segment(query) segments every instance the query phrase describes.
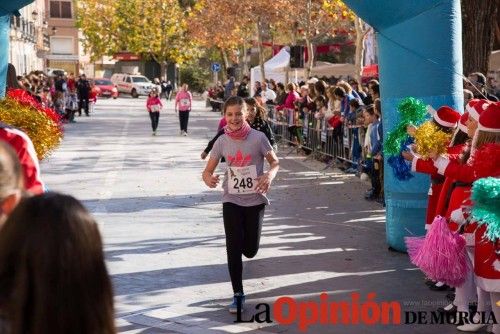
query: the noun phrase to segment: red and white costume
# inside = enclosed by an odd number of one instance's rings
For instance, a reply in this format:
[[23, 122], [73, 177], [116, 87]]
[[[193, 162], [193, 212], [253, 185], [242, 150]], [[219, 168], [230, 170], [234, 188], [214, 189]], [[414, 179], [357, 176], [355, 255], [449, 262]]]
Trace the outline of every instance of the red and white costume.
[[[415, 157], [412, 162], [412, 171], [431, 175], [431, 185], [428, 194], [428, 202], [426, 214], [426, 229], [429, 228], [436, 215], [436, 210], [439, 198], [445, 179], [445, 177], [437, 173], [437, 170], [431, 160], [425, 160]], [[460, 118], [460, 114], [453, 109], [447, 106], [442, 106], [436, 111], [430, 108], [434, 120], [439, 124], [445, 127], [451, 128], [455, 128]], [[450, 154], [456, 154], [461, 152], [462, 147], [450, 147], [447, 152]]]
[[23, 169], [25, 188], [28, 191], [34, 194], [41, 194], [44, 190], [44, 185], [40, 176], [40, 170], [38, 158], [32, 142], [26, 133], [18, 129], [9, 126], [3, 123], [0, 123], [0, 140], [8, 143], [16, 152]]

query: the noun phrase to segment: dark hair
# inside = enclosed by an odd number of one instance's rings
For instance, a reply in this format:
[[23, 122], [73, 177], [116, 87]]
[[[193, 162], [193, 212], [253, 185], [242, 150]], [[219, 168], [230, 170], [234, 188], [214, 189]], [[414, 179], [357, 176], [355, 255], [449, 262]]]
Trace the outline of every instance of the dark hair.
[[278, 82], [277, 84], [277, 88], [278, 87], [282, 90], [284, 91], [285, 89], [285, 87], [283, 83], [282, 82]]
[[105, 265], [100, 234], [96, 223], [88, 212], [79, 201], [70, 196], [53, 193], [47, 193], [25, 199], [17, 206], [5, 223], [0, 234], [0, 303], [10, 329], [9, 334], [37, 333], [41, 334], [64, 333], [86, 333], [115, 334], [112, 285]]
[[379, 115], [382, 116], [381, 103], [380, 99], [378, 98], [376, 98], [373, 102], [375, 110], [378, 111]]
[[241, 106], [242, 109], [246, 111], [246, 107], [245, 100], [242, 98], [238, 96], [230, 96], [225, 102], [223, 108], [223, 114], [225, 114], [228, 107], [230, 106], [234, 106], [236, 105]]
[[483, 73], [479, 72], [474, 72], [469, 75], [471, 76], [473, 75], [477, 77], [477, 79], [476, 83], [480, 85], [482, 87], [486, 85], [486, 77]]
[[377, 93], [375, 94], [380, 95], [379, 86], [378, 82], [376, 85], [375, 83], [371, 85], [371, 90], [372, 88], [373, 93]]
[[5, 198], [12, 190], [23, 189], [23, 181], [24, 183], [22, 168], [16, 153], [10, 145], [5, 142], [0, 141], [0, 200]]
[[262, 120], [267, 120], [266, 109], [262, 106], [258, 104], [255, 98], [251, 97], [247, 98], [245, 98], [245, 103], [250, 106], [254, 107], [256, 111], [256, 118], [260, 118]]
[[342, 98], [345, 97], [346, 93], [345, 89], [341, 87], [336, 87], [333, 92], [335, 96], [338, 96]]
[[320, 95], [315, 98], [314, 102], [317, 103], [319, 102], [320, 103], [324, 106], [328, 105], [327, 104], [327, 99], [322, 95]]
[[16, 70], [13, 64], [9, 63], [8, 65], [6, 83], [6, 88], [9, 89], [25, 89], [19, 84], [18, 80], [18, 77], [16, 73]]
[[350, 106], [355, 108], [356, 109], [360, 107], [360, 103], [359, 103], [358, 99], [353, 99], [349, 101], [349, 104]]
[[316, 91], [318, 95], [326, 95], [326, 90], [328, 85], [327, 85], [325, 81], [321, 80], [319, 80], [314, 84]]
[[375, 105], [371, 104], [365, 107], [363, 111], [367, 112], [368, 114], [373, 116], [374, 114], [375, 116], [375, 111], [374, 106]]
[[447, 127], [440, 124], [434, 119], [432, 119], [433, 124], [438, 127], [439, 130], [444, 132], [448, 134], [450, 134], [454, 132], [455, 130], [455, 128], [451, 127]]
[[469, 138], [467, 133], [459, 129], [458, 130], [455, 134], [450, 145], [450, 146], [454, 146], [459, 145], [466, 143]]

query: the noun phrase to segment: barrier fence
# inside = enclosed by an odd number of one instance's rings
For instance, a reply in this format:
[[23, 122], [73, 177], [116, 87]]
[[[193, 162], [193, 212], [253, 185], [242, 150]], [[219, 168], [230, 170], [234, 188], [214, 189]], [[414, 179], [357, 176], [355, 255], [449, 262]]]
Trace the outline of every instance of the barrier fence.
[[[345, 162], [354, 163], [354, 160], [359, 160], [361, 148], [359, 146], [359, 153], [353, 152], [353, 144], [355, 140], [358, 140], [358, 129], [349, 127], [344, 124], [335, 129], [331, 128], [328, 124], [325, 119], [317, 119], [311, 114], [304, 114], [303, 118], [296, 117], [296, 111], [292, 109], [286, 109], [279, 111], [272, 105], [267, 105], [268, 115], [268, 121], [273, 128], [278, 145], [289, 144], [295, 146], [288, 154], [300, 148], [310, 152], [310, 157], [314, 158], [320, 156], [332, 158], [332, 164], [338, 159]], [[358, 159], [353, 159], [353, 153], [355, 157]]]

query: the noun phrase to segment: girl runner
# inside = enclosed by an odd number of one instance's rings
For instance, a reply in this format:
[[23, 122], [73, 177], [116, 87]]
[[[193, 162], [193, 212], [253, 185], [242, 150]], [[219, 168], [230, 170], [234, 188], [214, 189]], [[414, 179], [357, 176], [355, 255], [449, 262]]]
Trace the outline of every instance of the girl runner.
[[[227, 124], [224, 128], [224, 134], [217, 139], [212, 150], [210, 158], [202, 175], [203, 180], [208, 187], [215, 188], [219, 182], [219, 175], [215, 175], [214, 172], [221, 158], [225, 157], [227, 165], [223, 186], [224, 192], [222, 200], [223, 204], [223, 215], [229, 271], [234, 295], [233, 302], [229, 307], [230, 313], [236, 313], [238, 303], [244, 304], [245, 298], [242, 281], [242, 254], [251, 259], [257, 254], [265, 208], [270, 203], [265, 195], [268, 191], [272, 181], [275, 177], [279, 168], [279, 161], [269, 141], [262, 132], [252, 129], [246, 121], [247, 113], [247, 106], [241, 97], [231, 97], [226, 102], [223, 109]], [[270, 168], [268, 172], [264, 173], [264, 158], [269, 162]]]
[[152, 135], [155, 136], [159, 121], [159, 116], [162, 105], [156, 89], [152, 89], [148, 96], [147, 103], [147, 110], [148, 110], [151, 121], [152, 128], [153, 132]]

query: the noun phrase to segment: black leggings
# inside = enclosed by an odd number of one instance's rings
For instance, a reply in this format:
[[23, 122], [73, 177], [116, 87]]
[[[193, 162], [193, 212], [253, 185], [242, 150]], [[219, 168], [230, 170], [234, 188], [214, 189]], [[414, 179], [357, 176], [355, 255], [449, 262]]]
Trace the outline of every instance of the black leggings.
[[179, 111], [180, 130], [183, 131], [187, 132], [189, 116], [189, 111]]
[[158, 126], [160, 113], [158, 112], [149, 112], [150, 120], [151, 118], [151, 123], [153, 131], [157, 131], [156, 130]]
[[265, 208], [265, 204], [255, 206], [247, 207], [240, 206], [232, 203], [223, 203], [223, 214], [224, 226], [226, 237], [226, 246], [229, 272], [234, 293], [243, 293], [242, 274], [242, 255], [248, 258], [252, 258], [257, 254], [259, 247], [261, 231]]

